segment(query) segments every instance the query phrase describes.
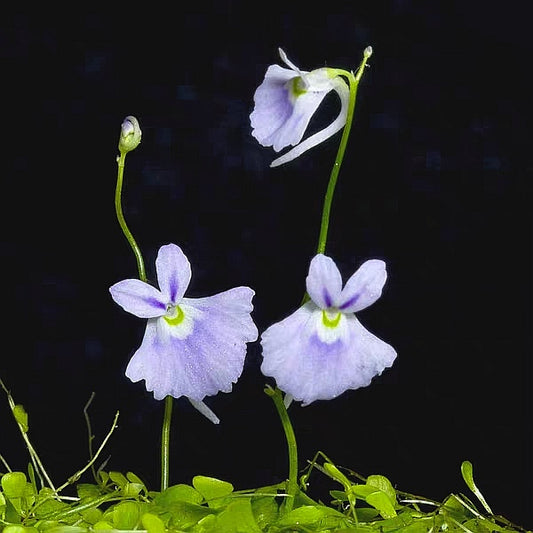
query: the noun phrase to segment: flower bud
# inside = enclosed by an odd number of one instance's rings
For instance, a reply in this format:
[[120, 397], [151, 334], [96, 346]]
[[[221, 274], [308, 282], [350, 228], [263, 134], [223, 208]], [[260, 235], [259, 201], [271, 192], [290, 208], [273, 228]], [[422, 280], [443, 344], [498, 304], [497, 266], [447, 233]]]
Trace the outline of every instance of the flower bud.
[[121, 153], [126, 153], [135, 149], [141, 141], [141, 137], [142, 133], [137, 119], [133, 116], [127, 116], [124, 120], [121, 126], [121, 130], [118, 147]]

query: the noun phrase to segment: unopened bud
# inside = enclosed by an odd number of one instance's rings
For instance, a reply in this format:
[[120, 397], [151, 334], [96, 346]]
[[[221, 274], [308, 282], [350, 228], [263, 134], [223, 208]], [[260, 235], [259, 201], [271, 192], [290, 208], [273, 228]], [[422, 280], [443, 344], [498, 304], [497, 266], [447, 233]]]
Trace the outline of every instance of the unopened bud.
[[127, 116], [124, 120], [121, 126], [121, 130], [118, 147], [121, 153], [126, 153], [135, 149], [141, 141], [141, 137], [142, 133], [137, 119], [133, 116]]
[[371, 46], [367, 46], [364, 51], [363, 54], [365, 58], [369, 58], [372, 55], [373, 51], [372, 47]]

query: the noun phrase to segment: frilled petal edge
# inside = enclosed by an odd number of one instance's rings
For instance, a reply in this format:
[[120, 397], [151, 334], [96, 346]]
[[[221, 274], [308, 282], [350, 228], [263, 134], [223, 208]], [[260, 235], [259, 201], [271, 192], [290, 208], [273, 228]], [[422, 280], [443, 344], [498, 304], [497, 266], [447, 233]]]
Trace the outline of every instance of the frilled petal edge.
[[208, 298], [182, 300], [184, 309], [191, 308], [195, 310], [192, 329], [185, 339], [173, 334], [173, 327], [163, 318], [149, 320], [141, 346], [131, 359], [126, 370], [126, 375], [134, 382], [145, 379], [147, 391], [153, 391], [155, 399], [160, 400], [169, 395], [177, 398], [183, 396], [195, 401], [201, 401], [205, 396], [230, 391], [242, 372], [246, 351], [246, 343], [257, 339], [257, 329], [251, 318], [253, 291], [246, 287], [238, 287]]
[[263, 361], [261, 368], [263, 374], [273, 377], [280, 389], [307, 405], [317, 400], [333, 399], [349, 389], [355, 389], [369, 385], [373, 377], [380, 374], [386, 368], [391, 366], [396, 357], [396, 353], [394, 349], [364, 328], [354, 315], [343, 315], [344, 322], [341, 326], [343, 331], [334, 342], [320, 339], [318, 326], [322, 318], [322, 310], [318, 309], [311, 301], [284, 320], [268, 328], [262, 335]]

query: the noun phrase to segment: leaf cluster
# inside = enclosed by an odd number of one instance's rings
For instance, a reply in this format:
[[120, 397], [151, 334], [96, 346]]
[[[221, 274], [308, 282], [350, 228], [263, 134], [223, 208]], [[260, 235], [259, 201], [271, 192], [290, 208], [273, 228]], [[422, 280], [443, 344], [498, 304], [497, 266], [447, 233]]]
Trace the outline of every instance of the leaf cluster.
[[[451, 494], [441, 503], [397, 491], [386, 477], [372, 474], [365, 479], [351, 471], [339, 468], [328, 459], [319, 465], [315, 458], [302, 477], [301, 485], [290, 512], [284, 512], [286, 497], [286, 482], [245, 491], [236, 491], [231, 483], [206, 476], [195, 476], [190, 484], [176, 484], [160, 492], [149, 490], [140, 478], [131, 472], [98, 471], [96, 483], [77, 483], [75, 497], [61, 496], [48, 487], [38, 488], [30, 465], [29, 476], [22, 472], [7, 472], [1, 478], [0, 505], [0, 532], [5, 533], [83, 533], [103, 530], [157, 533], [173, 532], [210, 533], [278, 533], [301, 532], [342, 533], [355, 532], [394, 532], [417, 533], [441, 531], [483, 533], [501, 532], [530, 533], [503, 518], [478, 510], [466, 496]], [[313, 469], [319, 470], [341, 487], [330, 490], [331, 501], [326, 504], [309, 497], [309, 476]]]

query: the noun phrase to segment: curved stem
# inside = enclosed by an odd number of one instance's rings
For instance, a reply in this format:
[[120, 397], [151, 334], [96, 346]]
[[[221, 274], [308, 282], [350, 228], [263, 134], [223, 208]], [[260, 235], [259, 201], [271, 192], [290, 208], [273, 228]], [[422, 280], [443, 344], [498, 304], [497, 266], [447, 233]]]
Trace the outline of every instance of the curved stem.
[[123, 233], [128, 241], [134, 253], [137, 263], [139, 278], [143, 281], [147, 280], [144, 263], [140, 249], [127, 225], [123, 214], [121, 198], [122, 192], [123, 176], [126, 156], [126, 152], [121, 152], [118, 158], [118, 166], [117, 181], [115, 195], [115, 208], [118, 221]]
[[348, 78], [349, 84], [349, 99], [346, 124], [345, 124], [334, 164], [330, 174], [330, 177], [324, 200], [318, 244], [317, 249], [317, 254], [321, 254], [325, 252], [329, 226], [331, 207], [338, 176], [346, 148], [353, 120], [358, 86], [366, 65], [367, 60], [371, 53], [366, 49], [363, 58], [356, 74], [339, 69], [338, 73]]
[[161, 492], [167, 489], [169, 485], [169, 472], [170, 430], [173, 404], [173, 400], [172, 396], [166, 396], [165, 401], [164, 417], [163, 418], [161, 444]]
[[[123, 214], [121, 198], [125, 160], [127, 152], [121, 151], [117, 161], [118, 165], [117, 182], [115, 196], [115, 207], [117, 218], [121, 228], [133, 251], [137, 262], [139, 277], [143, 282], [147, 280], [143, 258], [140, 249], [127, 225]], [[168, 488], [169, 483], [170, 429], [173, 403], [173, 399], [170, 395], [165, 398], [165, 406], [163, 418], [161, 441], [161, 490]]]
[[275, 389], [267, 388], [265, 392], [272, 397], [281, 420], [286, 438], [288, 451], [289, 469], [289, 477], [287, 487], [287, 497], [285, 501], [284, 512], [287, 513], [291, 511], [293, 507], [296, 494], [298, 490], [298, 456], [296, 439], [294, 431], [283, 399], [281, 390], [277, 388]]

